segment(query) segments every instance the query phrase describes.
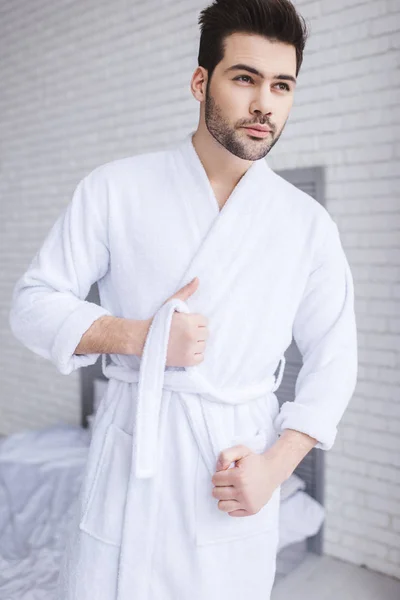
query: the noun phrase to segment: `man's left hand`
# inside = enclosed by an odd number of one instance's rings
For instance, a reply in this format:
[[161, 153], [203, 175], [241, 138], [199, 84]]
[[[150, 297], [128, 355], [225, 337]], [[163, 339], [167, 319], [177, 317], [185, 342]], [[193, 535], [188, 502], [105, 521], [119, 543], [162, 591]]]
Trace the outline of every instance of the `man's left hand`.
[[[212, 495], [219, 500], [218, 508], [234, 517], [240, 517], [252, 515], [260, 511], [263, 506], [269, 501], [273, 493], [280, 483], [279, 475], [273, 460], [269, 459], [267, 454], [257, 454], [244, 445], [239, 445], [227, 449], [220, 453], [217, 469], [211, 480], [214, 485]], [[230, 468], [231, 463], [236, 463]]]

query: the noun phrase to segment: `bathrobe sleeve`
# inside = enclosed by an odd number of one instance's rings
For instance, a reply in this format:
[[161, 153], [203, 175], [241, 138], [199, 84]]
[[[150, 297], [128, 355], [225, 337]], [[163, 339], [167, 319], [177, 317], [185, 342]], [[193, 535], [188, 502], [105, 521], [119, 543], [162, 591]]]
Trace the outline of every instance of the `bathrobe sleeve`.
[[304, 360], [296, 381], [294, 402], [284, 402], [274, 422], [279, 433], [288, 428], [303, 432], [318, 440], [316, 447], [325, 450], [330, 450], [334, 443], [337, 433], [337, 426], [353, 394], [356, 385], [358, 365], [357, 334], [354, 304], [354, 289], [352, 276], [348, 262], [341, 244], [338, 227], [330, 217], [328, 230], [322, 248], [319, 252], [308, 279], [307, 284], [294, 321], [293, 336]]
[[106, 187], [94, 170], [81, 180], [76, 187], [72, 199], [52, 227], [39, 250], [26, 271], [14, 286], [9, 317], [10, 327], [15, 337], [30, 350], [53, 362], [61, 374], [68, 374], [81, 367], [95, 363], [100, 354], [75, 355], [74, 351], [85, 331], [100, 317], [112, 314], [103, 307], [85, 300], [92, 284], [102, 278], [108, 269], [109, 257], [107, 238], [107, 206]]

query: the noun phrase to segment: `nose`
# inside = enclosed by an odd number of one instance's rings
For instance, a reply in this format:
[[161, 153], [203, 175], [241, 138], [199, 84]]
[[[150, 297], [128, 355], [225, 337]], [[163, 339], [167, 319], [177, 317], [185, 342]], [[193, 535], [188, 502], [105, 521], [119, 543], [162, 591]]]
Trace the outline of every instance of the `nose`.
[[274, 99], [273, 95], [267, 87], [266, 89], [261, 89], [253, 100], [250, 109], [252, 114], [257, 115], [259, 118], [263, 115], [269, 117], [271, 117], [273, 113]]

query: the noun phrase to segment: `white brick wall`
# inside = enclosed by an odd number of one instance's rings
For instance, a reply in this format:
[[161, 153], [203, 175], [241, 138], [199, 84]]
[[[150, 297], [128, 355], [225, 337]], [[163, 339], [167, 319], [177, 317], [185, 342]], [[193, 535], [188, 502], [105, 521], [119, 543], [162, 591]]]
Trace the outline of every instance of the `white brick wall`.
[[354, 275], [359, 336], [359, 379], [355, 394], [341, 423], [335, 447], [326, 454], [326, 517], [324, 552], [348, 561], [400, 577], [400, 291], [400, 109], [400, 73], [399, 68], [400, 2], [349, 0], [322, 0], [311, 2], [299, 0], [295, 3], [311, 25], [311, 35], [300, 74], [296, 100], [285, 133], [271, 155], [270, 165], [274, 168], [326, 165], [326, 205], [339, 226], [343, 243]]
[[[198, 33], [197, 14], [208, 3], [191, 0], [133, 2], [96, 0], [61, 2], [16, 0], [0, 5], [0, 128], [0, 191], [2, 211], [0, 245], [2, 279], [0, 285], [0, 333], [2, 338], [0, 409], [0, 433], [11, 433], [25, 427], [37, 427], [61, 421], [79, 423], [79, 375], [60, 376], [52, 365], [26, 350], [12, 338], [7, 320], [12, 287], [29, 262], [51, 225], [70, 198], [78, 180], [94, 167], [109, 160], [169, 144], [197, 125], [198, 107], [189, 90], [190, 76], [197, 65]], [[342, 421], [336, 444], [327, 455], [327, 513], [325, 551], [334, 556], [400, 577], [400, 399], [400, 310], [400, 206], [399, 191], [400, 124], [399, 39], [400, 4], [395, 0], [298, 0], [296, 4], [310, 23], [312, 30], [299, 80], [295, 103], [284, 134], [268, 159], [274, 169], [326, 165], [326, 203], [339, 228], [354, 276], [360, 341], [360, 371], [356, 393]]]

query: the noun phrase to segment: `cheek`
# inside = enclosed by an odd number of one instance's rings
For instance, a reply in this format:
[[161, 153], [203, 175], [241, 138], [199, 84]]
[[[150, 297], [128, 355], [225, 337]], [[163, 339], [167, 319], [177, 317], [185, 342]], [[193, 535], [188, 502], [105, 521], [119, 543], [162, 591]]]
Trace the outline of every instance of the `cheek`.
[[245, 99], [238, 94], [226, 93], [220, 97], [219, 105], [222, 110], [227, 112], [234, 113], [234, 112], [239, 113], [245, 104]]
[[252, 94], [250, 86], [246, 88], [243, 86], [229, 86], [221, 87], [216, 95], [214, 95], [215, 102], [222, 107], [232, 108], [236, 107], [240, 110], [250, 102], [252, 97]]

